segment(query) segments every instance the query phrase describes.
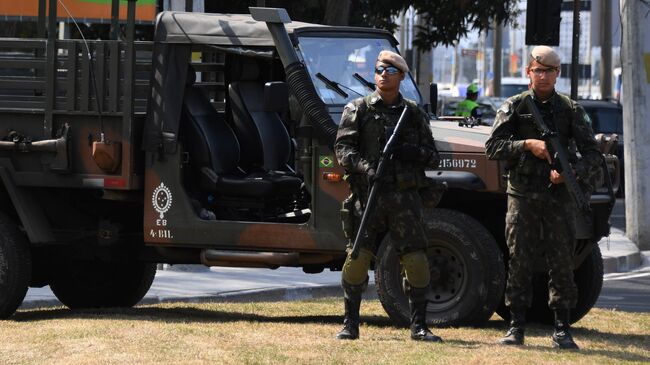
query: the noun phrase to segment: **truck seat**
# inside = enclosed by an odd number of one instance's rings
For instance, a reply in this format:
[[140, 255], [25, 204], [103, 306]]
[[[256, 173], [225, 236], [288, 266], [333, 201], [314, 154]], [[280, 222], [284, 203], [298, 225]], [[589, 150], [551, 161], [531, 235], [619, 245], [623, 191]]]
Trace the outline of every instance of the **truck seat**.
[[240, 145], [233, 131], [222, 116], [218, 114], [202, 91], [196, 87], [187, 87], [183, 103], [183, 115], [186, 134], [185, 142], [190, 158], [190, 163], [197, 173], [201, 189], [221, 195], [248, 198], [274, 198], [278, 196], [287, 196], [299, 191], [302, 180], [296, 177], [271, 175], [259, 172], [254, 174], [245, 174], [238, 167], [240, 156]]
[[233, 118], [233, 127], [241, 147], [240, 166], [245, 169], [259, 167], [269, 171], [291, 171], [287, 164], [291, 155], [292, 146], [290, 137], [280, 117], [277, 112], [265, 110], [264, 105], [264, 85], [259, 82], [249, 81], [240, 81], [230, 83], [228, 90]]

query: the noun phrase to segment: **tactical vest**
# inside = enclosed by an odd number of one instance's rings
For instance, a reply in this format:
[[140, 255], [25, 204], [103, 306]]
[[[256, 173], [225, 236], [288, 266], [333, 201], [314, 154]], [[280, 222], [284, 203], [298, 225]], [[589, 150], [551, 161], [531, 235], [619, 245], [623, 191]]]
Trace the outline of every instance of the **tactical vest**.
[[[359, 147], [360, 153], [370, 164], [375, 169], [384, 147], [394, 130], [402, 110], [398, 108], [388, 111], [380, 110], [370, 103], [372, 94], [363, 98], [363, 102], [358, 107], [358, 113], [360, 117], [359, 134]], [[423, 168], [419, 168], [412, 162], [405, 162], [393, 159], [386, 167], [386, 182], [395, 184], [406, 188], [415, 185], [421, 185], [425, 177]], [[416, 104], [409, 100], [403, 98], [405, 106], [410, 110], [398, 137], [397, 144], [409, 143], [419, 145], [420, 141], [420, 123], [417, 119], [420, 113]]]
[[[509, 181], [512, 189], [522, 192], [543, 192], [547, 190], [550, 183], [549, 177], [551, 168], [547, 161], [536, 157], [529, 151], [525, 151], [509, 172]], [[548, 103], [535, 102], [548, 128], [557, 133], [561, 144], [567, 152], [571, 162], [577, 161], [576, 153], [568, 148], [572, 135], [571, 125], [575, 119], [575, 106], [569, 98], [563, 95], [557, 94]], [[516, 129], [514, 137], [516, 140], [531, 139], [542, 139], [539, 131], [530, 112], [524, 107], [520, 109], [520, 104], [525, 96], [533, 92], [527, 90], [513, 101], [514, 114]]]

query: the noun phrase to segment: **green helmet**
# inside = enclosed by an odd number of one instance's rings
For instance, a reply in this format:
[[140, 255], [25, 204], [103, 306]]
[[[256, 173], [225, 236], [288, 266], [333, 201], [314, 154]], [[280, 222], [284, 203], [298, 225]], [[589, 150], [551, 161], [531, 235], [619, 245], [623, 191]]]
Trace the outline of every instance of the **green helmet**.
[[473, 84], [468, 85], [467, 90], [467, 94], [474, 94], [478, 93], [478, 86], [476, 84], [472, 83]]

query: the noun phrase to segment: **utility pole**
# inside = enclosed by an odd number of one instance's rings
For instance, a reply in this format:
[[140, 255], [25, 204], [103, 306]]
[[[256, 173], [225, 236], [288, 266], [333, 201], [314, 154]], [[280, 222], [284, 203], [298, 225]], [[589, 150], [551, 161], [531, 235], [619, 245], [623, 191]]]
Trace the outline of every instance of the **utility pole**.
[[635, 0], [620, 0], [622, 17], [626, 21], [622, 22], [623, 32], [623, 41], [621, 53], [622, 64], [623, 92], [625, 184], [626, 234], [642, 250], [650, 250], [650, 226], [647, 220], [650, 213], [650, 188], [647, 183], [650, 179], [650, 161], [647, 157], [650, 153], [650, 124], [647, 118], [650, 113], [650, 22], [649, 17], [650, 5], [646, 2]]
[[575, 0], [577, 1], [573, 1], [573, 31], [572, 46], [571, 77], [571, 99], [576, 100], [578, 99], [578, 95], [579, 61], [580, 27], [580, 1]]
[[420, 77], [420, 61], [419, 57], [420, 57], [419, 49], [413, 44], [413, 40], [415, 39], [416, 31], [417, 26], [419, 22], [419, 14], [416, 14], [414, 10], [411, 13], [411, 22], [410, 20], [411, 28], [411, 37], [410, 41], [411, 59], [410, 61], [411, 71], [414, 75], [416, 83], [417, 84]]
[[479, 79], [481, 84], [483, 88], [483, 95], [486, 95], [487, 89], [487, 76], [488, 72], [487, 51], [487, 31], [481, 31], [480, 38], [480, 47], [481, 60], [480, 58], [481, 68], [480, 66], [481, 71]]
[[[433, 79], [432, 74], [432, 51], [430, 46], [427, 50], [414, 50], [414, 53], [418, 52], [417, 63], [417, 85], [423, 99], [423, 103], [426, 104], [429, 102], [430, 94], [430, 90], [429, 85]], [[425, 26], [425, 22], [423, 16], [418, 16], [418, 26]]]
[[500, 24], [495, 21], [494, 26], [494, 39], [493, 43], [494, 47], [493, 66], [493, 75], [492, 92], [492, 96], [501, 96], [501, 89], [502, 67], [502, 28]]
[[601, 29], [600, 40], [601, 52], [600, 75], [600, 90], [602, 99], [611, 98], [612, 96], [612, 23], [611, 18], [612, 0], [601, 0]]

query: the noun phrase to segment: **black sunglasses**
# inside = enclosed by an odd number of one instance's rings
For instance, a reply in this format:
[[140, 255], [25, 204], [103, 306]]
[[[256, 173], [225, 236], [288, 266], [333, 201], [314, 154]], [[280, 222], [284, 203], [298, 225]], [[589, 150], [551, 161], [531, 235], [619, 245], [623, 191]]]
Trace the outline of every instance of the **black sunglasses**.
[[379, 75], [381, 75], [385, 70], [389, 75], [393, 75], [399, 73], [400, 71], [397, 67], [393, 66], [379, 66], [375, 68], [375, 73]]

